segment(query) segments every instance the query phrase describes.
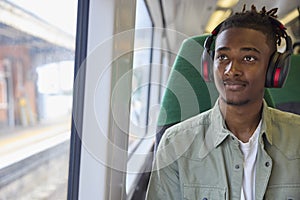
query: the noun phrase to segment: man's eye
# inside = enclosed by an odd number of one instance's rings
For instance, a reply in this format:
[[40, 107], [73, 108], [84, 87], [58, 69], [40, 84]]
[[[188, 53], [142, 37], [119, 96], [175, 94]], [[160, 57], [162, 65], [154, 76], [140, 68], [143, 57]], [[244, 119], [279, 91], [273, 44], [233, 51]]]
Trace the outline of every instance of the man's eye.
[[255, 61], [256, 60], [257, 60], [255, 57], [251, 56], [245, 56], [244, 59], [244, 61], [251, 62]]
[[219, 55], [218, 57], [217, 55], [217, 60], [224, 61], [222, 60], [227, 60], [229, 58], [225, 55]]

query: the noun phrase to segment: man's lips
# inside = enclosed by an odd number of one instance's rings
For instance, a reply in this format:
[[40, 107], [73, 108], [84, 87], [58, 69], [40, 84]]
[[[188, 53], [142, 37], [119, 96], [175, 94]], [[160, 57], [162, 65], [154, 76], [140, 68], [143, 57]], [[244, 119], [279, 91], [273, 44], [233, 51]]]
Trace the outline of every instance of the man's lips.
[[224, 86], [228, 89], [234, 91], [238, 91], [244, 89], [246, 87], [247, 83], [243, 81], [236, 81], [226, 80], [224, 81], [223, 82]]

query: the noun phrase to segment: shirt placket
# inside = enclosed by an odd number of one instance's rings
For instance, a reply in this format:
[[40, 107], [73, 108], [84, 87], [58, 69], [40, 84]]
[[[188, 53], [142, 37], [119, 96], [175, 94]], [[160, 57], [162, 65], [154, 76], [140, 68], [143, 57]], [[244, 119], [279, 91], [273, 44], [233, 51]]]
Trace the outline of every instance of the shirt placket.
[[264, 149], [264, 145], [262, 141], [261, 140], [258, 150], [257, 160], [256, 177], [256, 186], [255, 191], [256, 189], [256, 195], [255, 195], [257, 200], [262, 200], [264, 197], [270, 177], [272, 169], [272, 165], [273, 165], [271, 157], [270, 157]]
[[232, 140], [234, 151], [232, 167], [232, 196], [231, 194], [232, 198], [230, 199], [240, 199], [241, 193], [241, 189], [243, 182], [242, 183], [243, 179], [243, 156], [241, 151], [239, 148], [239, 144], [237, 140], [233, 137], [232, 136]]

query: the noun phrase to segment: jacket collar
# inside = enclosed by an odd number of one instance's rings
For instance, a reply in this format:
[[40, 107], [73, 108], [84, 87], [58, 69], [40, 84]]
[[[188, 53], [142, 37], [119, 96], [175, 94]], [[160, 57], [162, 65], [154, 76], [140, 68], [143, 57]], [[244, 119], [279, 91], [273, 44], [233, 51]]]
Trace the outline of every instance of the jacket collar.
[[260, 133], [260, 139], [264, 134], [266, 137], [267, 141], [271, 144], [273, 143], [272, 136], [272, 131], [270, 131], [272, 128], [273, 127], [272, 122], [272, 114], [271, 109], [273, 108], [268, 107], [268, 106], [264, 99], [263, 104], [262, 121], [262, 125]]
[[[204, 143], [200, 148], [200, 158], [204, 158], [211, 150], [222, 144], [225, 139], [232, 134], [227, 128], [219, 106], [218, 99], [211, 111], [210, 119], [211, 125], [206, 134]], [[262, 141], [262, 136], [265, 135], [267, 140], [271, 145], [272, 143], [272, 136], [271, 131], [267, 132], [272, 128], [271, 118], [271, 114], [270, 109], [264, 99], [263, 103], [262, 120], [262, 122], [259, 137], [259, 141]]]

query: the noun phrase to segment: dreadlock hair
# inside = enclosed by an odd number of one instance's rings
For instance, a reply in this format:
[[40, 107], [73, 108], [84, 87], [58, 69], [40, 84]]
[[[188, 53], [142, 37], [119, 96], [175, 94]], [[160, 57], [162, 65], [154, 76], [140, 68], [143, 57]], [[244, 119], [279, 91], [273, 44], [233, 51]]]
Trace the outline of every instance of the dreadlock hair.
[[281, 41], [281, 37], [283, 37], [283, 33], [277, 25], [273, 24], [271, 20], [270, 21], [270, 17], [275, 18], [277, 18], [276, 11], [277, 13], [278, 8], [274, 8], [267, 12], [265, 7], [263, 7], [261, 11], [257, 11], [255, 6], [253, 5], [251, 6], [251, 10], [246, 10], [246, 6], [244, 5], [242, 12], [240, 12], [236, 13], [228, 18], [223, 22], [219, 32], [220, 33], [225, 30], [231, 28], [235, 27], [238, 28], [247, 28], [256, 30], [261, 32], [266, 35], [267, 39], [267, 42], [272, 51], [276, 51], [277, 49], [277, 45], [280, 45]]

